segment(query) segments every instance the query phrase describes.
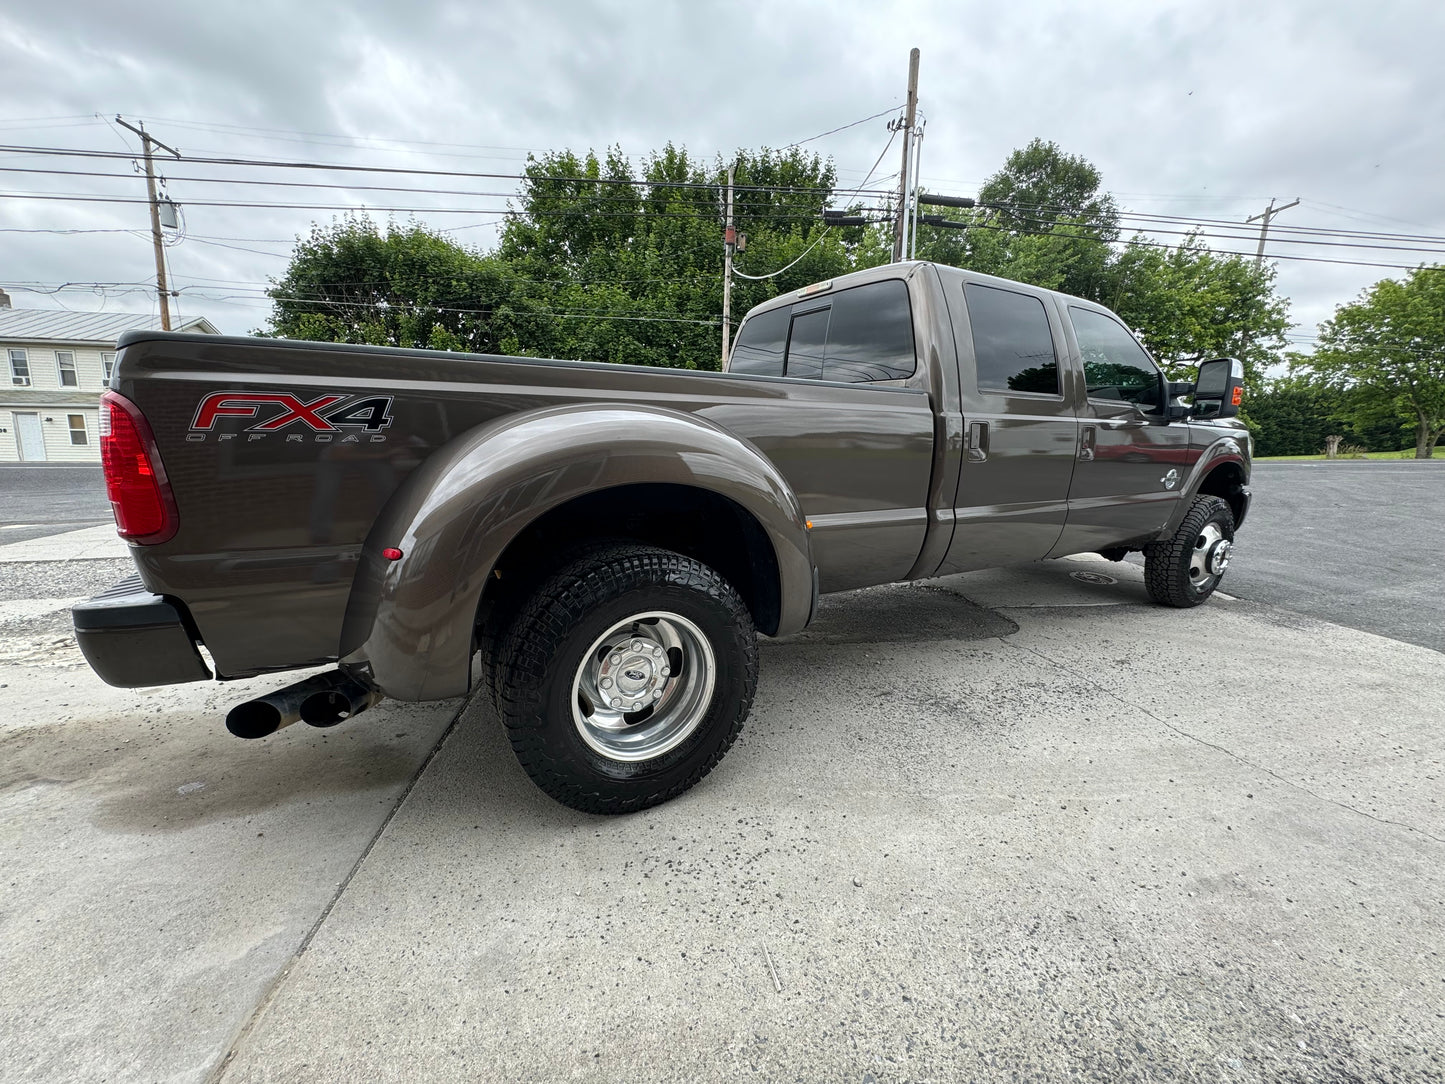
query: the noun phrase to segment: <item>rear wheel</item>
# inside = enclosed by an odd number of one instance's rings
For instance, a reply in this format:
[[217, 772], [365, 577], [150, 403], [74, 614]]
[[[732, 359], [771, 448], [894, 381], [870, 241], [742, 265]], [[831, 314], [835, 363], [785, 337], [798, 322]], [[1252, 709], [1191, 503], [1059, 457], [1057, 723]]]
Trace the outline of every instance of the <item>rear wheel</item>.
[[1216, 589], [1231, 559], [1234, 534], [1233, 514], [1228, 504], [1218, 496], [1198, 496], [1171, 539], [1152, 543], [1145, 547], [1145, 583], [1151, 597], [1156, 603], [1183, 608], [1196, 606], [1205, 601]]
[[520, 764], [543, 790], [562, 803], [586, 812], [623, 813], [647, 808], [684, 792], [703, 778], [730, 748], [747, 716], [756, 685], [758, 652], [751, 616], [733, 588], [706, 564], [673, 552], [632, 544], [600, 549], [570, 563], [536, 590], [501, 642], [497, 675], [498, 705]]

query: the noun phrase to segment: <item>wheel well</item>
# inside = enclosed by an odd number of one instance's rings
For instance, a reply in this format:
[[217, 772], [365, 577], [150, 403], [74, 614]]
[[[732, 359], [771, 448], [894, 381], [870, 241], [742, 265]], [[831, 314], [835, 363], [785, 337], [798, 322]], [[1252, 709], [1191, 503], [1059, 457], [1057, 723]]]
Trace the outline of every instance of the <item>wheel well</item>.
[[1238, 463], [1227, 462], [1214, 467], [1199, 486], [1198, 494], [1217, 496], [1225, 500], [1230, 506], [1233, 513], [1236, 527], [1242, 523], [1247, 509], [1247, 503], [1243, 494], [1244, 480], [1244, 471]]
[[553, 572], [570, 555], [594, 543], [624, 541], [653, 545], [691, 556], [711, 566], [739, 592], [759, 631], [769, 635], [777, 630], [781, 613], [781, 588], [775, 552], [763, 528], [749, 512], [734, 501], [708, 490], [677, 484], [638, 484], [614, 487], [586, 494], [548, 511], [526, 527], [503, 551], [482, 595], [478, 618], [479, 628], [496, 627], [508, 620], [511, 610], [522, 603], [540, 581]]

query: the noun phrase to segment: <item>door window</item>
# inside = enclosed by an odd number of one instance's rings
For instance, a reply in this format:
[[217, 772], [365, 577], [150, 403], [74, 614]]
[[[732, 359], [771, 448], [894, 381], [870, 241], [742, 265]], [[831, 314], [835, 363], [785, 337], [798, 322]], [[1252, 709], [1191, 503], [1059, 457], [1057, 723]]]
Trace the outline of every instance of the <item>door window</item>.
[[821, 379], [823, 372], [824, 349], [827, 341], [830, 311], [828, 307], [793, 316], [788, 346], [785, 376], [808, 379]]
[[783, 376], [785, 348], [789, 326], [790, 308], [783, 307], [748, 318], [741, 327], [729, 360], [728, 372], [776, 376]]
[[1052, 334], [1043, 302], [1037, 297], [992, 287], [966, 283], [964, 288], [973, 340], [978, 387], [983, 392], [1059, 395], [1059, 378]]
[[832, 297], [832, 314], [823, 362], [823, 378], [830, 381], [865, 382], [899, 379], [913, 375], [917, 367], [911, 311], [906, 283], [894, 278], [842, 291]]
[[1071, 306], [1069, 312], [1082, 357], [1088, 396], [1092, 399], [1129, 402], [1150, 409], [1160, 406], [1160, 371], [1130, 333], [1114, 319], [1098, 312]]

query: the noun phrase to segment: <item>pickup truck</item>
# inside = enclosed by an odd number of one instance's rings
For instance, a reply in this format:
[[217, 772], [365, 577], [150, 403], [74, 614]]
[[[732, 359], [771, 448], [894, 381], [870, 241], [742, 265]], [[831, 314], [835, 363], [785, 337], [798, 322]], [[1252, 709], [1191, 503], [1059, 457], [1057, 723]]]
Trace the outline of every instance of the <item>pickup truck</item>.
[[109, 497], [139, 574], [73, 610], [77, 639], [94, 671], [114, 686], [147, 686], [330, 665], [330, 670], [232, 709], [228, 729], [260, 738], [296, 721], [332, 726], [387, 697], [422, 701], [481, 692], [492, 699], [522, 766], [549, 795], [581, 811], [633, 812], [678, 795], [702, 779], [733, 744], [751, 707], [759, 666], [756, 635], [786, 636], [809, 625], [820, 594], [1093, 551], [1115, 560], [1142, 550], [1149, 595], [1169, 607], [1197, 606], [1217, 588], [1249, 505], [1250, 437], [1237, 415], [1244, 372], [1236, 359], [1205, 361], [1194, 383], [1171, 382], [1113, 313], [1085, 300], [949, 267], [908, 261], [818, 283], [759, 305], [745, 317], [725, 372], [138, 331], [125, 334], [102, 406], [102, 452]]

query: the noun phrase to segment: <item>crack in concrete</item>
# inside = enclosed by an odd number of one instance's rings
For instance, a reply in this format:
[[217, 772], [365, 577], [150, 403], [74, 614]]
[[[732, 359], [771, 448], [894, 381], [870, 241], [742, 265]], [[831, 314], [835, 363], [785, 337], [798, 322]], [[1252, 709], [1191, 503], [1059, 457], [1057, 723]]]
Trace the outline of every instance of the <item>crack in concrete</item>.
[[428, 768], [456, 728], [471, 699], [469, 695], [459, 706], [447, 726], [413, 775], [344, 878], [337, 886], [331, 898], [310, 928], [290, 960], [273, 981], [233, 1038], [225, 1055], [205, 1079], [205, 1084], [220, 1084], [237, 1057], [280, 993], [287, 978], [299, 962], [380, 839], [398, 814]]
[[1033, 648], [1015, 643], [997, 636], [999, 642], [1012, 649], [1029, 653], [1096, 689], [1120, 703], [1135, 709], [1174, 733], [1189, 740], [1222, 753], [1238, 762], [1263, 773], [1277, 781], [1318, 801], [1332, 805], [1377, 823], [1402, 828], [1444, 845], [1445, 839], [1411, 824], [1378, 816], [1336, 799], [1320, 794], [1264, 765], [1253, 761], [1223, 746], [1200, 737], [1168, 721], [1146, 707], [1126, 699], [1101, 685], [1088, 675], [1081, 673]]

